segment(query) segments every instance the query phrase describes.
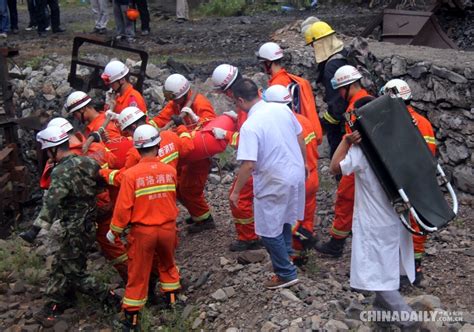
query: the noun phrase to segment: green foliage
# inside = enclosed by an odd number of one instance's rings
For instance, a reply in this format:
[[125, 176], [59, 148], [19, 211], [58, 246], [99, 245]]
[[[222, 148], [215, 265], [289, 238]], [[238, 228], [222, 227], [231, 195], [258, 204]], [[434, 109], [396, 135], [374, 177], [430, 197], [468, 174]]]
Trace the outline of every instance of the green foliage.
[[233, 148], [229, 145], [227, 145], [226, 149], [221, 153], [214, 157], [215, 158], [217, 159], [217, 162], [220, 168], [228, 168], [232, 163], [232, 162], [235, 158], [235, 149]]
[[0, 248], [0, 280], [8, 283], [8, 275], [15, 272], [28, 283], [33, 284], [39, 284], [44, 274], [44, 263], [42, 259], [27, 247], [23, 247], [19, 241], [2, 241], [2, 245]]
[[46, 58], [42, 56], [36, 56], [24, 62], [26, 67], [30, 67], [34, 70], [36, 70], [40, 69], [42, 61]]
[[196, 12], [197, 16], [235, 16], [243, 13], [246, 4], [246, 0], [211, 0], [206, 3], [202, 3], [198, 8]]

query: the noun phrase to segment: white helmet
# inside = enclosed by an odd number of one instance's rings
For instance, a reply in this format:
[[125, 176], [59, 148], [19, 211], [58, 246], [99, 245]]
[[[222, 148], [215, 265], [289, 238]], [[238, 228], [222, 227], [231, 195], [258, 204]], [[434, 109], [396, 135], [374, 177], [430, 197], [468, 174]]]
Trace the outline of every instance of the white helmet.
[[166, 80], [164, 86], [164, 93], [167, 100], [172, 100], [180, 98], [188, 92], [190, 88], [190, 84], [188, 80], [184, 76], [180, 74], [171, 74]]
[[389, 90], [395, 90], [396, 88], [396, 96], [403, 99], [404, 100], [410, 100], [412, 95], [411, 90], [407, 82], [401, 79], [393, 79], [389, 81], [388, 81], [382, 89], [382, 94], [385, 94], [389, 92]]
[[156, 128], [150, 125], [146, 124], [138, 127], [135, 131], [133, 135], [133, 139], [134, 145], [136, 149], [151, 147], [155, 146], [159, 144], [161, 140], [159, 133]]
[[54, 126], [62, 128], [66, 133], [67, 133], [72, 130], [73, 130], [73, 126], [71, 124], [67, 119], [61, 117], [57, 117], [52, 119], [51, 119], [47, 125], [47, 127], [51, 127]]
[[350, 65], [345, 65], [341, 67], [335, 72], [333, 79], [332, 77], [331, 82], [333, 89], [338, 89], [344, 86], [349, 85], [361, 79], [363, 77], [362, 76], [358, 70], [354, 67]]
[[282, 103], [286, 104], [291, 102], [292, 101], [292, 97], [287, 87], [277, 84], [278, 85], [273, 85], [266, 89], [263, 94], [263, 99], [267, 102], [271, 102]]
[[51, 126], [39, 132], [36, 137], [37, 141], [42, 144], [42, 150], [57, 146], [69, 140], [69, 137], [65, 130], [59, 127], [55, 126]]
[[129, 73], [129, 69], [125, 64], [120, 61], [116, 60], [113, 60], [108, 63], [104, 69], [104, 71], [101, 77], [105, 84], [108, 85], [123, 78], [124, 77]]
[[72, 113], [77, 111], [89, 104], [92, 100], [90, 96], [89, 96], [85, 93], [81, 91], [75, 91], [68, 96], [65, 107], [68, 113]]
[[121, 113], [120, 113], [118, 117], [118, 121], [120, 128], [122, 131], [132, 124], [139, 120], [140, 119], [146, 115], [138, 108], [134, 106], [130, 106], [123, 109]]
[[212, 80], [215, 89], [220, 89], [225, 92], [235, 81], [239, 73], [238, 68], [228, 64], [221, 64], [214, 69], [212, 76]]
[[258, 53], [257, 52], [257, 57], [261, 60], [274, 61], [283, 58], [283, 51], [279, 45], [273, 42], [267, 42], [260, 47]]

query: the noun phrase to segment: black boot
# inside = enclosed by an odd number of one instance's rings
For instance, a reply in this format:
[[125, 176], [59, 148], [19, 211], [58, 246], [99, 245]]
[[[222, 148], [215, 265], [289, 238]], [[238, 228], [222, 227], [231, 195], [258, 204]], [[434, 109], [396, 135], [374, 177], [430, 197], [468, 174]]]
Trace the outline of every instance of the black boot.
[[19, 235], [22, 239], [30, 243], [34, 243], [32, 242], [34, 241], [41, 230], [41, 228], [37, 226], [32, 226], [29, 230], [22, 232]]
[[231, 243], [230, 247], [229, 245], [229, 250], [233, 252], [238, 252], [250, 250], [257, 250], [262, 248], [261, 240], [257, 239], [255, 240], [245, 241], [241, 240], [237, 240]]
[[305, 251], [308, 251], [312, 249], [316, 244], [316, 240], [312, 233], [306, 229], [300, 226], [293, 235], [300, 241], [302, 246]]
[[208, 218], [201, 221], [195, 221], [192, 225], [187, 228], [188, 233], [198, 233], [208, 229], [212, 229], [216, 227], [215, 223], [211, 214]]
[[123, 317], [121, 320], [123, 327], [122, 331], [125, 332], [137, 332], [141, 331], [140, 325], [140, 321], [141, 315], [139, 311], [130, 311], [124, 310], [123, 313]]
[[342, 256], [343, 251], [345, 242], [345, 238], [343, 239], [336, 239], [332, 237], [331, 238], [328, 242], [327, 242], [323, 244], [318, 243], [315, 247], [315, 249], [321, 253], [333, 256], [333, 257], [338, 258]]
[[113, 310], [120, 311], [121, 307], [122, 298], [112, 290], [109, 290], [103, 302], [106, 306]]
[[36, 312], [32, 317], [44, 327], [47, 328], [53, 327], [57, 322], [57, 316], [63, 313], [67, 309], [72, 307], [72, 304], [61, 304], [51, 303], [46, 305], [38, 312]]
[[415, 259], [415, 279], [413, 283], [413, 285], [419, 287], [423, 278], [422, 268], [421, 263], [421, 258], [417, 258], [419, 259]]

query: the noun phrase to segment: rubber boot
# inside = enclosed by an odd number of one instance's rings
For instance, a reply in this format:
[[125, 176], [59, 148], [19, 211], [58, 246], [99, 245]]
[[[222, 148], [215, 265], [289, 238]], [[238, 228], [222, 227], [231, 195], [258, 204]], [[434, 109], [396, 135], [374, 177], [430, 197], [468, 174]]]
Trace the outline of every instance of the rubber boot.
[[140, 317], [141, 315], [139, 311], [130, 311], [124, 310], [123, 313], [123, 317], [121, 320], [121, 322], [123, 326], [122, 331], [125, 332], [137, 332], [141, 331], [140, 324]]
[[118, 310], [116, 311], [118, 312], [121, 308], [121, 306], [122, 298], [112, 290], [109, 290], [103, 302], [105, 305], [112, 309]]
[[212, 216], [211, 214], [207, 219], [201, 221], [197, 221], [195, 222], [187, 228], [188, 233], [192, 234], [194, 233], [198, 233], [208, 229], [214, 229], [216, 226]]
[[319, 244], [319, 242], [315, 247], [315, 248], [318, 252], [332, 256], [336, 258], [337, 258], [341, 257], [343, 252], [345, 241], [347, 239], [336, 239], [332, 237], [331, 238], [328, 242], [327, 242], [323, 244]]
[[32, 244], [41, 230], [41, 228], [37, 226], [32, 226], [30, 229], [24, 232], [21, 232], [19, 235], [22, 239]]

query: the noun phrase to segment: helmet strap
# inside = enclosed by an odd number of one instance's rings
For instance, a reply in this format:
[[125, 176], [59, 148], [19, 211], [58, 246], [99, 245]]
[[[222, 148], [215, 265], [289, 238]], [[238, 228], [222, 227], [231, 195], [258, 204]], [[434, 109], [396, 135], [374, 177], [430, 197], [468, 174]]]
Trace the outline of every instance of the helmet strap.
[[346, 91], [344, 99], [346, 101], [348, 101], [350, 89], [352, 85], [352, 83], [350, 84], [345, 87], [346, 89]]

